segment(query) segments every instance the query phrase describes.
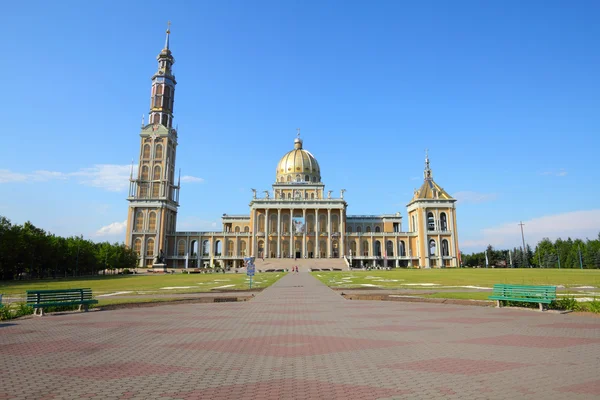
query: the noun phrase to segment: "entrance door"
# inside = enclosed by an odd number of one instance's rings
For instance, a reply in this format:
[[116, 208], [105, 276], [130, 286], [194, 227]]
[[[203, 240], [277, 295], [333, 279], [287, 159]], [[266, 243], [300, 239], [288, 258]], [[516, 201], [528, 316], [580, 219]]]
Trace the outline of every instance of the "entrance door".
[[295, 256], [297, 258], [301, 258], [301, 253], [300, 251], [296, 251]]

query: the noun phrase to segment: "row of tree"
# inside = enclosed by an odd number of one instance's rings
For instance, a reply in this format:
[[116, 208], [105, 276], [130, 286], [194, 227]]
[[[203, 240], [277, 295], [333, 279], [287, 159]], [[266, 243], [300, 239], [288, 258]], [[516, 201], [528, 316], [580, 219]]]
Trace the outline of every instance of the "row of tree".
[[118, 270], [136, 267], [138, 257], [136, 253], [123, 244], [97, 243], [78, 237], [63, 238], [44, 231], [29, 222], [19, 225], [12, 224], [7, 218], [0, 216], [0, 280], [8, 280], [22, 278], [52, 278], [73, 276], [94, 275], [106, 270]]
[[538, 243], [534, 251], [528, 244], [524, 253], [522, 247], [502, 250], [496, 250], [490, 244], [484, 252], [461, 255], [462, 265], [466, 267], [511, 267], [524, 268], [528, 267], [537, 268], [571, 268], [594, 269], [600, 268], [600, 232], [597, 239], [584, 241], [579, 239], [574, 240], [570, 238], [566, 240], [558, 239], [554, 242], [546, 237]]

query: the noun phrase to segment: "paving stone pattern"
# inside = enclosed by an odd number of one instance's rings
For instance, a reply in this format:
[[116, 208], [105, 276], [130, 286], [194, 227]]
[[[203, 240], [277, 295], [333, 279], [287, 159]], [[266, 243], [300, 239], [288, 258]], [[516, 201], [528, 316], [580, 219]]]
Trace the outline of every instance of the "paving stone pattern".
[[186, 304], [45, 316], [0, 323], [0, 399], [234, 399], [238, 400], [271, 399], [586, 399], [600, 398], [600, 318], [532, 311], [393, 302], [347, 301], [306, 273], [291, 273], [249, 302]]

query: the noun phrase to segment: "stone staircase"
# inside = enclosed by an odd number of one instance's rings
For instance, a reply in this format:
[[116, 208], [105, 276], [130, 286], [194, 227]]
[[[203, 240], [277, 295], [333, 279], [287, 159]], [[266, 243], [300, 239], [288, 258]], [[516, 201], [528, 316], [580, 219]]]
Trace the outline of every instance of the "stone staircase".
[[263, 271], [270, 269], [288, 269], [290, 272], [294, 266], [298, 266], [300, 272], [310, 271], [312, 269], [321, 269], [331, 270], [338, 269], [346, 271], [348, 268], [344, 259], [295, 259], [282, 258], [280, 259], [268, 259], [268, 258], [263, 261], [262, 259], [256, 259], [255, 262], [256, 269]]

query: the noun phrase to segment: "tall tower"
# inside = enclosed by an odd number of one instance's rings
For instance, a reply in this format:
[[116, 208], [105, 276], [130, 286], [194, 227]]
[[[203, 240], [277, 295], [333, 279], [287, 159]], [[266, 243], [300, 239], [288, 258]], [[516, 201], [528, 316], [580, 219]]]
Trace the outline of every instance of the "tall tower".
[[434, 181], [429, 158], [426, 154], [424, 173], [424, 181], [421, 187], [414, 192], [414, 197], [408, 205], [409, 230], [416, 233], [411, 239], [412, 259], [418, 259], [418, 265], [411, 265], [415, 267], [427, 268], [458, 267], [458, 240], [456, 224], [456, 200]]
[[172, 71], [174, 59], [169, 48], [170, 29], [167, 29], [165, 45], [157, 57], [158, 69], [152, 78], [150, 112], [147, 126], [142, 122], [140, 136], [140, 150], [137, 176], [133, 176], [133, 164], [131, 173], [128, 199], [129, 205], [126, 233], [126, 245], [130, 246], [139, 254], [139, 266], [151, 266], [161, 251], [167, 254], [166, 243], [166, 236], [175, 231], [177, 212], [179, 205], [179, 181], [175, 183], [175, 167], [177, 140], [177, 131], [172, 128], [174, 96], [176, 81]]

